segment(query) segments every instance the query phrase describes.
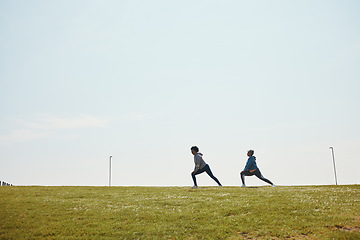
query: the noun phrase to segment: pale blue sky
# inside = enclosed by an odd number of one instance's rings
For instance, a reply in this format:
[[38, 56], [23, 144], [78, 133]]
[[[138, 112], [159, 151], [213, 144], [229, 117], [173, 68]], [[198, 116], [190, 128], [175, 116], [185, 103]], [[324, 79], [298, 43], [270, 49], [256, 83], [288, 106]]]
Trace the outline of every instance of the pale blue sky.
[[[20, 1], [0, 0], [0, 179], [18, 185], [108, 185], [109, 156], [113, 154], [112, 185], [181, 186], [193, 185], [190, 175], [194, 165], [190, 147], [197, 144], [215, 174], [224, 185], [240, 185], [239, 173], [247, 162], [247, 149], [254, 149], [260, 171], [277, 185], [331, 184], [335, 183], [330, 146], [334, 147], [339, 184], [360, 184], [360, 178], [360, 14], [360, 1], [208, 1]], [[205, 173], [197, 177], [199, 185], [216, 185]], [[247, 185], [264, 185], [254, 177], [247, 177]]]

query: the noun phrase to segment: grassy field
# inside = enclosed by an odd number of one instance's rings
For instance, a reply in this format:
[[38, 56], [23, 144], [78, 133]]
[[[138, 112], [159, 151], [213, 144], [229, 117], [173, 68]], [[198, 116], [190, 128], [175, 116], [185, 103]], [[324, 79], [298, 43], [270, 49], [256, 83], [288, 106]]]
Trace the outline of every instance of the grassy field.
[[288, 239], [360, 239], [360, 185], [345, 186], [261, 187], [246, 188], [234, 187], [202, 187], [194, 190], [189, 187], [0, 187], [0, 239], [155, 239]]

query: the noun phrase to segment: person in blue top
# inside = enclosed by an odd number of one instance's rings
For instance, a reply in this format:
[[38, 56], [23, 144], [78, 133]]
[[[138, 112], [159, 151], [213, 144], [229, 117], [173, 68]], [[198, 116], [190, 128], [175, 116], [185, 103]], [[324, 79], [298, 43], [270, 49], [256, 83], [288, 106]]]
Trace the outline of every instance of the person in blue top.
[[243, 176], [250, 176], [254, 175], [260, 179], [270, 184], [274, 187], [276, 186], [269, 180], [265, 178], [264, 178], [256, 164], [256, 158], [257, 157], [253, 156], [254, 152], [254, 150], [249, 150], [247, 154], [248, 158], [246, 165], [244, 169], [240, 174], [240, 175], [242, 182], [242, 187], [245, 187], [245, 177]]

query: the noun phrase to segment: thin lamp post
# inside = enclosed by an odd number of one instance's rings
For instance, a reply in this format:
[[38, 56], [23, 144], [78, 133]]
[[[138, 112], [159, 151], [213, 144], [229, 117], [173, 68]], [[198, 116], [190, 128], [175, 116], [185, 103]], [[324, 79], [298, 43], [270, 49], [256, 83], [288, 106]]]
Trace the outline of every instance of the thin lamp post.
[[332, 151], [333, 164], [334, 168], [335, 179], [336, 185], [338, 185], [337, 180], [336, 169], [335, 164], [334, 151], [333, 147], [330, 147], [330, 148]]
[[111, 186], [111, 162], [112, 156], [110, 156], [109, 167], [109, 186]]

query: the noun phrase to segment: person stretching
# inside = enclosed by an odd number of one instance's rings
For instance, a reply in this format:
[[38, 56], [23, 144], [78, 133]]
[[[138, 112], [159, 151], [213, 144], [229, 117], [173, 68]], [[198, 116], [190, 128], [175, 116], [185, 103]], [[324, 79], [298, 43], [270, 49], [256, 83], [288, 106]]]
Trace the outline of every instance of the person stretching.
[[253, 156], [254, 152], [254, 150], [249, 150], [247, 154], [248, 158], [246, 165], [244, 169], [240, 174], [240, 175], [242, 182], [242, 187], [245, 187], [245, 181], [244, 176], [250, 176], [254, 175], [260, 179], [270, 184], [274, 187], [276, 186], [269, 180], [265, 178], [264, 178], [256, 164], [256, 158], [257, 157]]
[[191, 174], [194, 184], [195, 185], [191, 188], [195, 189], [198, 188], [196, 178], [195, 176], [204, 172], [206, 172], [218, 185], [220, 187], [222, 186], [218, 179], [214, 176], [211, 170], [209, 165], [204, 161], [202, 157], [204, 155], [201, 153], [199, 153], [199, 149], [197, 146], [193, 146], [192, 148], [191, 146], [191, 151], [194, 156], [195, 168], [193, 172]]

